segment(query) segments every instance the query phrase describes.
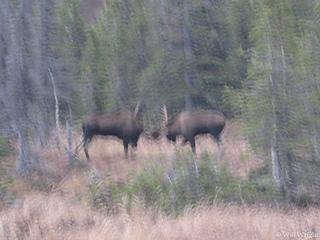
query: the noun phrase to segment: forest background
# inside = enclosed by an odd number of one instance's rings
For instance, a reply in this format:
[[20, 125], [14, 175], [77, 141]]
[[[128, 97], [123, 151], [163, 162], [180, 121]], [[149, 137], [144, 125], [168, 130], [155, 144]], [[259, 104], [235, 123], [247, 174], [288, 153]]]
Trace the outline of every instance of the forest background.
[[138, 101], [144, 101], [143, 121], [146, 132], [160, 127], [162, 117], [160, 108], [166, 104], [171, 119], [184, 109], [214, 109], [222, 111], [231, 122], [236, 121], [243, 137], [249, 141], [251, 149], [262, 157], [268, 173], [273, 178], [277, 188], [287, 200], [305, 199], [316, 204], [320, 199], [320, 66], [320, 0], [274, 0], [110, 0], [106, 1], [92, 0], [2, 0], [0, 10], [0, 128], [1, 135], [0, 148], [2, 171], [1, 184], [4, 194], [10, 182], [7, 177], [6, 160], [8, 155], [14, 155], [17, 176], [28, 177], [40, 166], [43, 160], [34, 148], [41, 149], [52, 148], [55, 143], [57, 132], [72, 128], [75, 135], [80, 132], [81, 121], [89, 114], [95, 112], [112, 112], [124, 108], [133, 110]]

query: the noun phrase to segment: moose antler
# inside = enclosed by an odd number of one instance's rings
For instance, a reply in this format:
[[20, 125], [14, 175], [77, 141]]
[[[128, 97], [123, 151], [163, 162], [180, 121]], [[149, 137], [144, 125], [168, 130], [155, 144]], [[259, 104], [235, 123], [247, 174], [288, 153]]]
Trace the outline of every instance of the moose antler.
[[168, 124], [168, 116], [167, 109], [165, 104], [163, 104], [162, 111], [163, 116], [163, 120], [162, 125], [165, 126]]
[[138, 114], [140, 106], [140, 100], [138, 100], [136, 107], [134, 111], [134, 117], [136, 118]]

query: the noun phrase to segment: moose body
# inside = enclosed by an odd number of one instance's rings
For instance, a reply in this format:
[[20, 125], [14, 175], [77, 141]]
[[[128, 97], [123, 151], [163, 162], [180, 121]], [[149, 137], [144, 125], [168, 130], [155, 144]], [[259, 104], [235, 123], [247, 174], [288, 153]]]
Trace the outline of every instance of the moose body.
[[226, 119], [224, 115], [220, 112], [216, 111], [196, 111], [192, 112], [186, 111], [187, 112], [182, 112], [171, 122], [166, 124], [166, 137], [171, 141], [175, 142], [178, 136], [182, 136], [185, 143], [189, 142], [191, 146], [194, 153], [196, 153], [195, 136], [202, 134], [210, 134], [217, 142], [219, 144], [221, 140], [220, 137], [226, 123]]
[[123, 141], [124, 151], [127, 159], [128, 154], [128, 150], [129, 144], [136, 149], [140, 135], [143, 131], [143, 127], [141, 123], [137, 119], [135, 114], [129, 111], [124, 110], [117, 113], [111, 114], [95, 114], [89, 117], [84, 121], [82, 126], [83, 134], [83, 142], [84, 150], [87, 160], [89, 160], [88, 146], [94, 136], [100, 135], [105, 136], [113, 136], [117, 137]]

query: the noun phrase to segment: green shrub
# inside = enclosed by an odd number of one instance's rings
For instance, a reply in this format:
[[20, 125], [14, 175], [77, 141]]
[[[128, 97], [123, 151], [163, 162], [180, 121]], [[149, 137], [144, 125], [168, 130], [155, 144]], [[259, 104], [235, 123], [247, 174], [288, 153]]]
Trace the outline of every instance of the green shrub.
[[121, 188], [117, 186], [114, 182], [107, 179], [105, 180], [100, 178], [93, 172], [91, 172], [89, 178], [88, 191], [88, 195], [87, 195], [89, 203], [92, 207], [103, 210], [107, 213], [112, 214], [117, 212], [118, 210], [118, 203], [120, 203]]
[[10, 187], [14, 182], [14, 177], [9, 173], [10, 167], [7, 161], [6, 157], [12, 152], [12, 148], [8, 140], [4, 137], [0, 135], [0, 200], [3, 202], [9, 203], [13, 201], [14, 200], [14, 196], [8, 191]]
[[12, 150], [12, 148], [8, 140], [4, 137], [0, 135], [0, 158], [8, 156], [11, 152]]
[[131, 173], [128, 177], [127, 183], [117, 184], [109, 180], [105, 181], [94, 179], [89, 186], [89, 197], [92, 207], [105, 209], [109, 212], [114, 212], [115, 204], [120, 204], [130, 210], [133, 199], [139, 199], [143, 203], [145, 207], [149, 207], [169, 213], [179, 214], [187, 207], [192, 207], [198, 205], [204, 201], [208, 203], [229, 203], [248, 204], [260, 202], [269, 202], [278, 197], [279, 195], [273, 183], [271, 176], [263, 169], [265, 166], [253, 172], [248, 180], [241, 180], [231, 175], [226, 165], [219, 164], [214, 157], [204, 153], [197, 161], [190, 152], [178, 152], [175, 160], [171, 168], [167, 169], [157, 165], [152, 165], [147, 167], [138, 173]]

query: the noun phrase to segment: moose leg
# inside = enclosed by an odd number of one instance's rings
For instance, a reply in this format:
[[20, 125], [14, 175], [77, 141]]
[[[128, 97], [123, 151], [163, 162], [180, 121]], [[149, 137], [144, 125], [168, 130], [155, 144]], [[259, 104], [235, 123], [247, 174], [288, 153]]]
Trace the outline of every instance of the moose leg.
[[220, 149], [221, 145], [222, 145], [221, 136], [216, 134], [212, 134], [214, 133], [211, 134], [214, 139], [216, 142], [219, 149]]
[[128, 159], [128, 150], [129, 142], [125, 140], [123, 140], [124, 151], [125, 153], [125, 158]]
[[89, 160], [90, 162], [90, 159], [88, 151], [88, 146], [91, 141], [91, 138], [88, 138], [84, 140], [84, 146], [83, 144], [84, 147], [84, 151], [88, 162]]
[[220, 135], [214, 134], [216, 135], [212, 134], [211, 134], [216, 142], [217, 143], [218, 151], [218, 159], [220, 162], [222, 158], [224, 153], [222, 146], [221, 135], [219, 134]]
[[192, 150], [193, 153], [196, 154], [196, 150], [195, 139], [194, 137], [190, 138], [189, 140]]
[[131, 146], [131, 149], [129, 153], [127, 154], [129, 155], [131, 160], [134, 160], [137, 149], [137, 144], [135, 142], [131, 142], [130, 144], [129, 142], [129, 146]]
[[182, 145], [184, 145], [188, 143], [188, 139], [184, 137], [183, 140]]
[[130, 144], [133, 150], [136, 151], [138, 146], [137, 143], [138, 142], [131, 142], [131, 144]]
[[193, 159], [194, 163], [194, 168], [196, 176], [200, 175], [199, 174], [197, 162], [196, 149], [195, 141], [195, 137], [193, 135], [193, 137], [189, 139], [190, 144], [192, 149], [193, 154], [195, 155]]

